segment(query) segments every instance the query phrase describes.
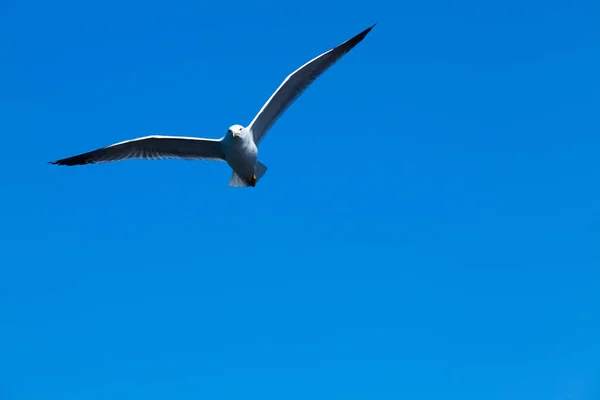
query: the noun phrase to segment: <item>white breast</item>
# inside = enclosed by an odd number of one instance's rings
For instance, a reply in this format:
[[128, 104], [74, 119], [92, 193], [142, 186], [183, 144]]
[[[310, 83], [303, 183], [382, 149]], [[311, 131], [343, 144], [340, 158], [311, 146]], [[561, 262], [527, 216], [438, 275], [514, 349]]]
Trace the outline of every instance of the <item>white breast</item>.
[[254, 169], [257, 158], [258, 150], [252, 140], [237, 140], [233, 139], [228, 142], [225, 150], [226, 160], [233, 170], [240, 176], [252, 176], [254, 173]]

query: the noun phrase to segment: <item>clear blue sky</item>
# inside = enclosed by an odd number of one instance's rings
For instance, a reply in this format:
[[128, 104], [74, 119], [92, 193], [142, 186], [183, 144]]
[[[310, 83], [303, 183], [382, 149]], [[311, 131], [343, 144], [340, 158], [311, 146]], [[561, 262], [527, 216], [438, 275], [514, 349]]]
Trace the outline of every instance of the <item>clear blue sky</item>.
[[[349, 1], [258, 2], [30, 1], [4, 0], [0, 3], [0, 129], [3, 138], [0, 238], [0, 400], [307, 399], [533, 400], [600, 399], [600, 134], [600, 8], [596, 1]], [[368, 37], [323, 76], [286, 112], [261, 145], [260, 158], [270, 169], [255, 189], [229, 189], [230, 170], [225, 164], [182, 161], [131, 161], [74, 168], [56, 167], [46, 162], [151, 133], [221, 137], [232, 123], [247, 124], [287, 74], [311, 58], [376, 23]], [[318, 145], [306, 153], [294, 145], [294, 136]]]

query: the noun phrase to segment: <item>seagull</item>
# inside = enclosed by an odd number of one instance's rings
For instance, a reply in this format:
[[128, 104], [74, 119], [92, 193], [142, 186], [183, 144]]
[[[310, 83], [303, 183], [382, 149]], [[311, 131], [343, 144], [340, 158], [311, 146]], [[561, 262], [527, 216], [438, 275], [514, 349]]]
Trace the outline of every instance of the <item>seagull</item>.
[[223, 137], [215, 139], [192, 137], [152, 135], [125, 141], [85, 153], [51, 162], [50, 164], [70, 166], [118, 161], [128, 159], [158, 159], [173, 158], [191, 160], [208, 160], [225, 161], [232, 169], [229, 187], [255, 187], [268, 168], [258, 160], [258, 145], [277, 120], [302, 93], [322, 74], [366, 37], [375, 24], [350, 39], [312, 59], [288, 75], [259, 111], [247, 127], [238, 124], [232, 125]]

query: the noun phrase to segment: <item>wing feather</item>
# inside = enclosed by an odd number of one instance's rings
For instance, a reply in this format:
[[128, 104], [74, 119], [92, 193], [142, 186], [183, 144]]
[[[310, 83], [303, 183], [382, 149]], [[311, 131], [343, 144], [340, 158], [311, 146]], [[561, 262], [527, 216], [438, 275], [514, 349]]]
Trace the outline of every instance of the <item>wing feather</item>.
[[223, 161], [225, 157], [220, 140], [188, 137], [164, 136], [148, 136], [118, 143], [89, 152], [51, 162], [51, 164], [71, 166], [118, 161], [126, 159], [153, 159], [176, 158], [190, 160], [218, 160]]
[[372, 29], [376, 25], [373, 25], [347, 41], [332, 49], [314, 58], [290, 74], [286, 78], [262, 107], [248, 127], [252, 131], [254, 140], [257, 145], [260, 142], [273, 125], [279, 118], [289, 107], [316, 79], [359, 43]]

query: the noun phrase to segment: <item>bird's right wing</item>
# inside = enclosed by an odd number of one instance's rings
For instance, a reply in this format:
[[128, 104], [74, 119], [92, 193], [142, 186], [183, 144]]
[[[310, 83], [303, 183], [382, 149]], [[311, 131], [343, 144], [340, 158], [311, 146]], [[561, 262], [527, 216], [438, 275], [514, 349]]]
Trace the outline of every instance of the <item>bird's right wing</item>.
[[189, 137], [161, 136], [148, 136], [122, 142], [92, 151], [71, 157], [51, 162], [51, 164], [71, 166], [107, 162], [118, 161], [126, 159], [152, 159], [175, 158], [193, 160], [203, 159], [208, 160], [216, 160], [225, 161], [225, 156], [219, 139], [208, 139]]
[[266, 102], [258, 113], [248, 127], [252, 132], [255, 143], [258, 144], [277, 120], [287, 109], [316, 79], [353, 48], [370, 32], [375, 25], [373, 25], [350, 39], [330, 50], [316, 57], [305, 64], [289, 75]]

